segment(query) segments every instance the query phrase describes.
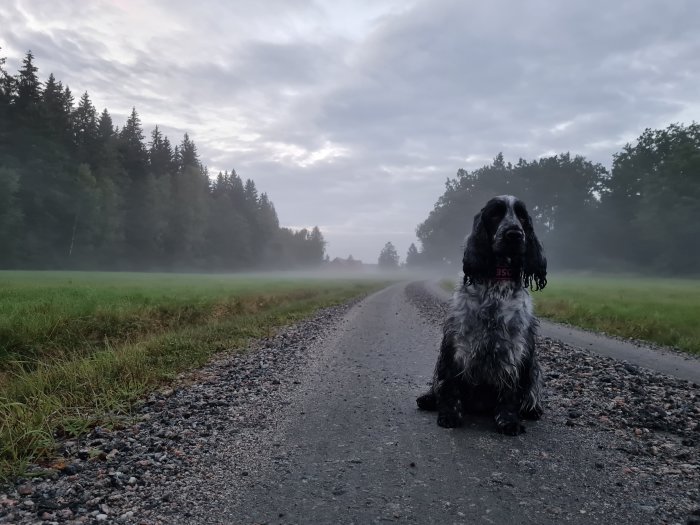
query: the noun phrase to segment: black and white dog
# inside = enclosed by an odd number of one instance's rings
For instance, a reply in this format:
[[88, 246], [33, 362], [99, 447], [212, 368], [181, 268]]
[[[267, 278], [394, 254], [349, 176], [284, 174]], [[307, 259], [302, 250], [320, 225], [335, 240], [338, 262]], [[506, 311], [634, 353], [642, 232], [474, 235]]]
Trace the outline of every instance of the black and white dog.
[[494, 413], [498, 431], [515, 436], [524, 431], [520, 418], [537, 419], [542, 415], [541, 392], [541, 375], [535, 352], [537, 320], [534, 316], [528, 288], [538, 290], [546, 286], [546, 262], [541, 244], [535, 235], [531, 218], [523, 202], [511, 195], [492, 198], [474, 218], [473, 229], [467, 240], [463, 260], [464, 282], [454, 293], [450, 312], [444, 326], [442, 343], [430, 390], [416, 399], [419, 409], [438, 411], [438, 425], [445, 427], [461, 426], [465, 413], [485, 412]]

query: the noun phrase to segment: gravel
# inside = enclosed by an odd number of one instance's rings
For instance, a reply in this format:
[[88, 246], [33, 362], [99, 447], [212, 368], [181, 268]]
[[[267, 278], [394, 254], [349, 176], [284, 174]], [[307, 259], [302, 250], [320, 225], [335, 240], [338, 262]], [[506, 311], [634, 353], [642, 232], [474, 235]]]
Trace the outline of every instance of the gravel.
[[[251, 345], [247, 352], [220, 356], [206, 367], [178, 378], [173, 384], [151, 395], [135, 407], [135, 416], [123, 430], [94, 429], [84, 437], [60, 443], [60, 462], [51, 462], [52, 468], [32, 465], [26, 477], [0, 489], [0, 523], [126, 523], [153, 524], [183, 522], [200, 511], [197, 491], [222, 450], [234, 455], [227, 474], [231, 484], [253, 483], [265, 469], [285, 469], [285, 451], [261, 454], [259, 449], [270, 444], [260, 436], [276, 435], [279, 412], [294, 406], [294, 395], [303, 395], [305, 374], [315, 373], [310, 363], [317, 359], [321, 341], [340, 326], [349, 305], [325, 309], [316, 316]], [[543, 421], [559, 429], [578, 430], [581, 441], [597, 443], [602, 454], [591, 460], [602, 478], [615, 480], [620, 492], [654, 523], [700, 524], [700, 386], [679, 380], [545, 338], [539, 342], [539, 354], [546, 378], [546, 412]], [[415, 283], [405, 290], [428, 324], [441, 324], [447, 305]], [[486, 482], [499, 490], [510, 490], [507, 477], [497, 470]], [[551, 465], [566, 465], [566, 458], [548, 458], [543, 454], [537, 461]], [[256, 463], [260, 457], [273, 458], [266, 466]]]
[[0, 523], [26, 524], [45, 523], [89, 524], [98, 523], [127, 523], [152, 524], [171, 523], [170, 515], [186, 519], [195, 509], [194, 502], [181, 501], [194, 472], [207, 464], [211, 449], [234, 442], [242, 452], [234, 476], [246, 477], [250, 469], [246, 462], [245, 451], [255, 449], [258, 435], [275, 427], [275, 411], [289, 403], [288, 398], [300, 385], [299, 378], [311, 357], [308, 348], [337, 325], [352, 303], [324, 309], [312, 318], [282, 330], [275, 336], [253, 342], [246, 352], [221, 355], [202, 369], [179, 376], [173, 384], [152, 394], [134, 407], [135, 416], [125, 428], [113, 431], [97, 427], [84, 437], [60, 442], [58, 460], [51, 462], [52, 467], [31, 465], [26, 477], [18, 479], [10, 486], [0, 487]]
[[[632, 497], [641, 493], [651, 495], [645, 509], [657, 516], [660, 523], [700, 523], [700, 384], [671, 377], [547, 338], [539, 338], [538, 356], [545, 373], [545, 418], [557, 424], [581, 429], [582, 433], [605, 433], [608, 449], [620, 451], [629, 459], [621, 469], [623, 475], [619, 481]], [[407, 286], [408, 297], [430, 322], [440, 323], [446, 316], [448, 304], [426, 291], [419, 283]], [[620, 467], [599, 462], [595, 467], [600, 470]]]

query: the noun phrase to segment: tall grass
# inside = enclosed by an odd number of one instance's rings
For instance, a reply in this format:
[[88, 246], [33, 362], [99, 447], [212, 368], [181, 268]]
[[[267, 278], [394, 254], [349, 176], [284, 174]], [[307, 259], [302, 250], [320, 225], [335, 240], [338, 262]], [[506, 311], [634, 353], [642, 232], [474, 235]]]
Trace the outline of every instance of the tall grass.
[[323, 307], [337, 304], [381, 286], [376, 282], [267, 279], [185, 275], [0, 272], [0, 478], [15, 475], [24, 470], [28, 462], [51, 454], [56, 436], [78, 435], [96, 424], [113, 424], [128, 413], [133, 402], [147, 392], [185, 370], [203, 365], [215, 352], [241, 348], [251, 338], [270, 335], [276, 327], [296, 321]]

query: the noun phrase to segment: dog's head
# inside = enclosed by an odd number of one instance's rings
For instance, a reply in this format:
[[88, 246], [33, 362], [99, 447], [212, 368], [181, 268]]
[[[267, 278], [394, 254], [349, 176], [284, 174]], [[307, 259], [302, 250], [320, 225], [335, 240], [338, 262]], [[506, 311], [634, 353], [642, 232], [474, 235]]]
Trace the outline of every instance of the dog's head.
[[497, 267], [506, 266], [508, 272], [513, 272], [514, 279], [522, 279], [524, 285], [536, 290], [543, 289], [546, 285], [546, 261], [541, 244], [535, 234], [532, 220], [523, 202], [512, 196], [501, 196], [490, 199], [474, 219], [473, 228], [467, 240], [463, 259], [464, 283], [482, 282], [496, 277]]

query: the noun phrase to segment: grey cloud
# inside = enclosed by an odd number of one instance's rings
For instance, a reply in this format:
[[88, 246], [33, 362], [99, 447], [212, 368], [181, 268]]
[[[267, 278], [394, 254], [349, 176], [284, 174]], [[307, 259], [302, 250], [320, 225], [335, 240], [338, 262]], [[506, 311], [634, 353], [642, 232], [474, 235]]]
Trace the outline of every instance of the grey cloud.
[[[32, 13], [37, 18], [106, 20], [87, 29], [71, 29], [70, 23], [46, 32], [27, 23], [19, 2], [0, 5], [0, 20], [9, 30], [0, 45], [17, 53], [32, 47], [45, 75], [50, 70], [77, 92], [87, 89], [95, 101], [122, 118], [134, 104], [147, 128], [159, 123], [175, 143], [189, 130], [211, 170], [234, 168], [269, 193], [284, 224], [324, 227], [332, 254], [374, 260], [386, 240], [393, 240], [403, 256], [417, 224], [425, 218], [443, 189], [444, 180], [462, 167], [474, 168], [501, 151], [511, 160], [562, 151], [584, 154], [609, 165], [612, 152], [650, 126], [663, 126], [698, 107], [697, 86], [700, 82], [700, 4], [692, 1], [551, 2], [546, 0], [478, 2], [423, 0], [411, 4], [381, 3], [381, 16], [354, 21], [365, 29], [337, 34], [330, 30], [334, 2], [206, 2], [206, 7], [183, 0], [148, 3], [136, 27], [114, 27], [124, 12], [102, 4], [33, 2]], [[145, 18], [161, 15], [167, 30], [151, 36]], [[328, 146], [340, 152], [337, 158], [314, 158]], [[109, 51], [117, 40], [125, 56], [116, 60]]]

